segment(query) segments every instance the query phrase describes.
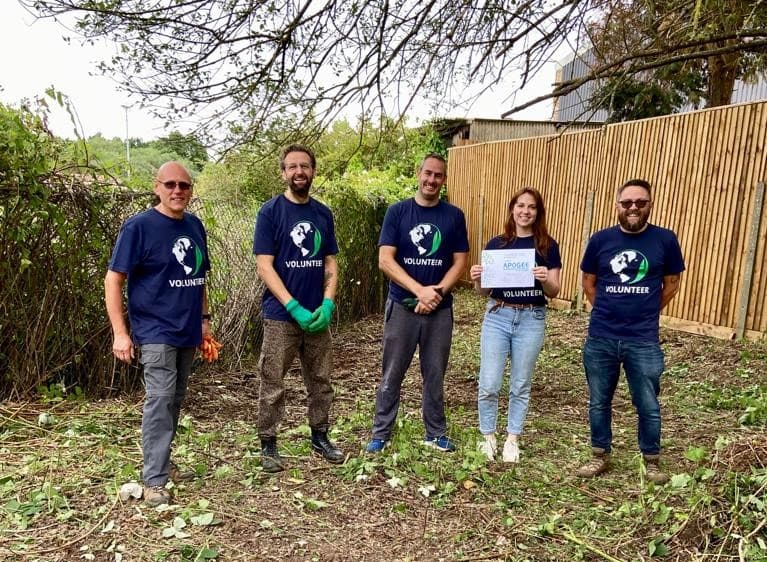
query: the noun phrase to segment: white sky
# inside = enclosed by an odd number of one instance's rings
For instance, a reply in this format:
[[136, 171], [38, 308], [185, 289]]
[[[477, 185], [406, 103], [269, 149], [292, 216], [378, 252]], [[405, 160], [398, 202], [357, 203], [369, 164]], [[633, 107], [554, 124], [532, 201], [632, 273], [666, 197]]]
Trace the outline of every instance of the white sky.
[[[108, 138], [126, 137], [126, 110], [122, 107], [128, 104], [127, 116], [129, 137], [150, 140], [169, 133], [163, 127], [163, 122], [139, 107], [138, 99], [120, 91], [117, 82], [99, 73], [96, 66], [97, 62], [108, 58], [113, 47], [105, 42], [98, 46], [82, 46], [78, 37], [52, 20], [37, 20], [14, 0], [0, 0], [3, 5], [0, 21], [0, 81], [0, 102], [17, 107], [22, 99], [33, 99], [44, 96], [45, 89], [51, 86], [69, 97], [77, 113], [85, 138], [99, 133]], [[555, 63], [550, 63], [548, 71], [539, 74], [525, 91], [509, 101], [504, 94], [487, 93], [468, 111], [456, 108], [445, 112], [440, 116], [498, 118], [516, 102], [534, 98], [550, 90], [554, 79]], [[72, 138], [74, 127], [66, 111], [49, 100], [51, 106], [49, 125], [56, 135]], [[551, 115], [551, 102], [549, 101], [514, 115], [513, 119], [548, 120]], [[62, 37], [66, 35], [73, 38], [69, 44]], [[183, 131], [184, 125], [176, 127]]]

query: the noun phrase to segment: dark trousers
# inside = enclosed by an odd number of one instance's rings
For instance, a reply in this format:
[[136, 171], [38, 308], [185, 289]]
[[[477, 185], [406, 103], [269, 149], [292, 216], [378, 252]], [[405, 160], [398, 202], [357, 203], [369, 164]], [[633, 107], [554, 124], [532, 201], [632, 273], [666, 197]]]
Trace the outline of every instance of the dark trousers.
[[259, 362], [260, 382], [258, 425], [259, 438], [276, 437], [279, 424], [284, 416], [285, 391], [284, 378], [297, 354], [300, 360], [303, 379], [308, 395], [308, 417], [310, 428], [326, 432], [329, 427], [329, 415], [334, 395], [330, 380], [332, 361], [331, 334], [329, 329], [315, 334], [305, 333], [296, 323], [265, 319], [263, 344]]
[[422, 394], [422, 413], [427, 437], [439, 437], [446, 434], [443, 385], [451, 346], [453, 319], [452, 308], [442, 308], [428, 315], [415, 314], [399, 304], [390, 300], [386, 302], [383, 344], [383, 373], [376, 395], [376, 410], [372, 432], [373, 439], [389, 439], [392, 427], [396, 418], [400, 402], [401, 385], [418, 346], [423, 387]]

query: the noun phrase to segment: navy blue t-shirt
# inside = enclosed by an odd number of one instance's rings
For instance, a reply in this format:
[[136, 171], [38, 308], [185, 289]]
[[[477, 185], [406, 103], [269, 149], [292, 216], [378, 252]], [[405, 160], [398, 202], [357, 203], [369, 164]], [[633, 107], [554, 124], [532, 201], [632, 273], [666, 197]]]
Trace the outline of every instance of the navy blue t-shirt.
[[[255, 228], [253, 251], [256, 255], [274, 255], [274, 268], [289, 292], [304, 308], [313, 311], [322, 303], [324, 292], [324, 257], [338, 253], [332, 214], [329, 208], [311, 197], [305, 204], [294, 203], [282, 194], [273, 198], [262, 206], [258, 213]], [[283, 321], [293, 321], [290, 315], [277, 298], [267, 289], [263, 295], [262, 312], [264, 318]]]
[[[493, 298], [516, 304], [529, 304], [545, 306], [546, 300], [541, 281], [534, 280], [534, 285], [530, 287], [493, 288], [490, 294]], [[507, 243], [501, 235], [490, 240], [485, 247], [486, 250], [500, 250], [535, 249], [534, 235], [522, 237], [516, 237], [512, 243]], [[549, 248], [546, 256], [541, 255], [536, 248], [535, 255], [535, 266], [544, 266], [550, 269], [562, 269], [561, 259], [558, 245], [556, 241], [550, 238]]]
[[138, 344], [164, 344], [180, 347], [196, 347], [202, 343], [202, 301], [206, 272], [210, 269], [206, 233], [202, 222], [194, 215], [185, 212], [182, 219], [171, 218], [153, 208], [129, 218], [121, 228], [108, 268], [127, 275], [128, 310], [133, 340]]
[[[470, 251], [464, 214], [460, 209], [444, 201], [440, 201], [436, 206], [426, 207], [418, 205], [413, 197], [391, 205], [386, 213], [378, 245], [396, 247], [396, 262], [414, 279], [423, 286], [437, 285], [453, 264], [453, 254]], [[389, 298], [401, 304], [403, 299], [414, 297], [412, 293], [390, 280], [389, 287]], [[448, 295], [442, 300], [439, 308], [449, 307], [452, 303], [452, 295]]]
[[625, 233], [617, 225], [597, 232], [589, 240], [581, 265], [581, 271], [597, 276], [596, 295], [589, 326], [589, 336], [638, 341], [658, 341], [663, 276], [680, 274], [685, 268], [680, 246], [675, 234], [670, 230], [649, 224], [641, 233]]

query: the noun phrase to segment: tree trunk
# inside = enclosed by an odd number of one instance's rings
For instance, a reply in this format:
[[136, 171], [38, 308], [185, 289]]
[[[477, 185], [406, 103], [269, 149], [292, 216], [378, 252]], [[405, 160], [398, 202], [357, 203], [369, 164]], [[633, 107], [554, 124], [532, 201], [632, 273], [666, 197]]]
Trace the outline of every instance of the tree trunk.
[[734, 89], [734, 85], [738, 71], [739, 61], [739, 52], [721, 55], [708, 57], [708, 84], [707, 107], [713, 107], [725, 105], [730, 103]]

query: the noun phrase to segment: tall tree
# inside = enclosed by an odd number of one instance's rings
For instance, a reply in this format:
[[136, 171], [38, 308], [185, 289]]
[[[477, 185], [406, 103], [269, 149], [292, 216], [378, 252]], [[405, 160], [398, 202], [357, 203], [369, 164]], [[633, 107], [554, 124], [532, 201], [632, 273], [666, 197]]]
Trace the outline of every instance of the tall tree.
[[150, 104], [166, 101], [161, 113], [170, 118], [206, 115], [208, 125], [231, 127], [233, 140], [247, 141], [255, 137], [271, 119], [311, 116], [311, 120], [323, 129], [349, 106], [355, 106], [354, 115], [404, 115], [418, 96], [436, 103], [463, 98], [469, 84], [483, 86], [473, 91], [476, 95], [514, 74], [522, 85], [549, 60], [550, 53], [567, 38], [566, 28], [584, 4], [576, 0], [424, 0], [108, 0], [20, 0], [37, 15], [65, 20], [76, 19], [75, 29], [92, 42], [107, 36], [120, 46], [112, 58], [100, 64], [103, 71], [119, 77], [127, 89], [140, 95]]
[[[272, 118], [308, 119], [323, 129], [351, 104], [362, 108], [354, 113], [402, 116], [419, 96], [440, 104], [461, 97], [469, 85], [481, 84], [477, 94], [516, 74], [520, 88], [555, 56], [561, 56], [560, 47], [572, 38], [588, 35], [590, 22], [602, 20], [629, 0], [243, 0], [20, 0], [39, 16], [59, 18], [76, 17], [76, 29], [92, 42], [106, 36], [120, 44], [116, 55], [101, 64], [104, 71], [121, 77], [126, 88], [152, 103], [164, 100], [164, 112], [169, 118], [206, 115], [208, 127], [223, 126], [231, 131], [230, 141], [252, 140]], [[642, 16], [656, 21], [657, 32], [651, 39], [632, 42], [629, 50], [597, 67], [589, 76], [559, 84], [552, 92], [516, 107], [514, 111], [573, 90], [585, 81], [638, 72], [685, 60], [702, 60], [711, 68], [723, 64], [722, 73], [731, 72], [730, 58], [743, 53], [759, 57], [767, 44], [767, 35], [761, 15], [764, 2], [756, 2], [753, 16], [745, 10], [746, 0], [659, 0]], [[717, 7], [726, 14], [743, 13], [725, 26], [713, 25]], [[666, 41], [654, 41], [664, 31]]]
[[150, 144], [164, 152], [174, 153], [182, 157], [193, 164], [196, 171], [201, 171], [208, 160], [209, 160], [207, 150], [203, 143], [193, 135], [186, 135], [177, 131], [173, 131], [166, 136], [158, 139]]
[[587, 38], [592, 44], [597, 66], [611, 66], [622, 75], [613, 75], [597, 93], [596, 105], [606, 107], [617, 98], [620, 103], [633, 102], [633, 111], [646, 117], [655, 109], [691, 102], [696, 105], [700, 99], [709, 107], [730, 103], [736, 79], [741, 78], [749, 79], [765, 68], [765, 48], [752, 45], [743, 45], [740, 35], [750, 29], [764, 29], [767, 24], [767, 3], [738, 0], [676, 0], [666, 1], [644, 0], [612, 0], [603, 8], [602, 17], [586, 28]]

